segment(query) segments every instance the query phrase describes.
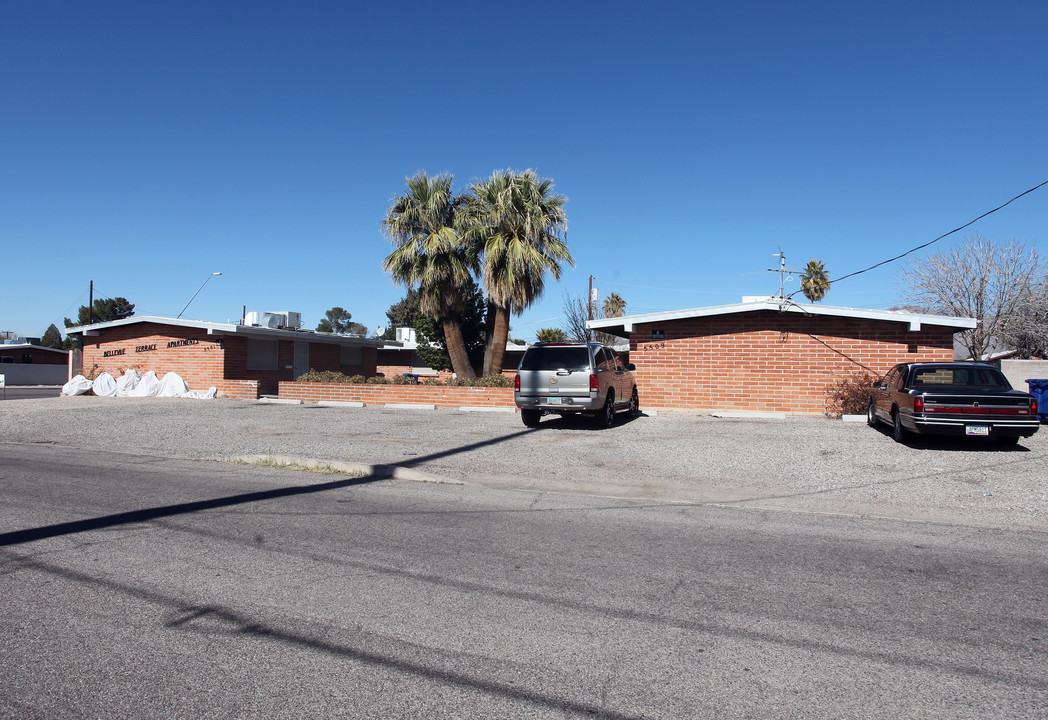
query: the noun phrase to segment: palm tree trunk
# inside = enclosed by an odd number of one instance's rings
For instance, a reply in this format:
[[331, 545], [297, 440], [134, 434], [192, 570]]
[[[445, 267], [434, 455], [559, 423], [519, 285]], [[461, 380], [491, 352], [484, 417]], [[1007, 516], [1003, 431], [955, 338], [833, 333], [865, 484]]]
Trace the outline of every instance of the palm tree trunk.
[[453, 370], [458, 376], [472, 379], [476, 378], [475, 372], [468, 358], [460, 324], [457, 319], [443, 319], [446, 348], [451, 359]]
[[489, 368], [491, 367], [491, 356], [493, 345], [494, 330], [497, 313], [497, 308], [494, 303], [489, 300], [486, 304], [485, 325], [485, 349], [482, 368], [482, 375], [486, 375], [490, 374]]
[[510, 312], [508, 308], [495, 306], [495, 311], [493, 328], [489, 340], [485, 355], [486, 359], [484, 370], [484, 375], [501, 374], [503, 361], [509, 330], [509, 318]]

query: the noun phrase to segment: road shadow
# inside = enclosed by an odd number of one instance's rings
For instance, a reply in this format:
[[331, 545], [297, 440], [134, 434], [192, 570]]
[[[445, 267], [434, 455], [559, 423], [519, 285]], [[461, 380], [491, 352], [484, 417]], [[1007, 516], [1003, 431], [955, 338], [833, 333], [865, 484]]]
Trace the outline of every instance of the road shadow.
[[147, 508], [80, 520], [15, 531], [0, 533], [0, 547], [18, 545], [54, 537], [131, 524], [136, 524], [161, 518], [195, 513], [203, 511], [302, 495], [312, 494], [367, 484], [387, 479], [391, 476], [389, 469], [393, 467], [404, 467], [409, 468], [428, 462], [508, 441], [536, 431], [527, 428], [516, 432], [405, 460], [389, 465], [379, 466], [383, 471], [364, 478], [356, 477], [309, 485], [288, 487], [240, 494], [204, 500]]

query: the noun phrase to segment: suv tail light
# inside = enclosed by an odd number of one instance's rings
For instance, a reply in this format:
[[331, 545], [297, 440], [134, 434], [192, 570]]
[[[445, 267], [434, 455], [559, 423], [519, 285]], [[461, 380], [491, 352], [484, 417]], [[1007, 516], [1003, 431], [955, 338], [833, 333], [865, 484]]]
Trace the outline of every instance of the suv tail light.
[[518, 373], [515, 377], [514, 384], [514, 388], [515, 392], [520, 392], [521, 382], [519, 374]]
[[1030, 409], [1031, 415], [1038, 415], [1038, 401], [1036, 397], [1031, 397], [1030, 402]]
[[915, 397], [913, 411], [916, 413], [924, 413], [924, 401], [922, 397]]
[[589, 380], [589, 390], [592, 392], [599, 392], [599, 383], [598, 378], [596, 374], [591, 374]]

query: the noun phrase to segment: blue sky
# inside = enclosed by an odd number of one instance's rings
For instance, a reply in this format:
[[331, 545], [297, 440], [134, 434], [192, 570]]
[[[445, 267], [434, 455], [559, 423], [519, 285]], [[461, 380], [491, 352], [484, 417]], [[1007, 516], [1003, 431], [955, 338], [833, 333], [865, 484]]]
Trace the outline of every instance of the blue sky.
[[[717, 305], [778, 291], [775, 254], [781, 246], [792, 269], [819, 257], [835, 278], [867, 267], [936, 237], [1048, 179], [1048, 4], [1041, 2], [692, 2], [366, 3], [342, 2], [68, 2], [0, 0], [0, 330], [37, 337], [85, 304], [92, 279], [97, 297], [127, 297], [141, 314], [176, 315], [210, 274], [217, 271], [183, 316], [201, 320], [238, 320], [243, 310], [298, 310], [309, 328], [337, 305], [374, 331], [402, 295], [380, 268], [390, 248], [379, 223], [409, 174], [454, 174], [459, 189], [499, 168], [534, 169], [568, 197], [569, 245], [576, 262], [535, 306], [513, 321], [513, 335], [531, 341], [539, 328], [559, 325], [565, 294], [584, 294], [591, 274], [601, 293], [619, 292], [631, 313]], [[938, 244], [941, 250], [971, 234], [1032, 244], [1047, 239], [1047, 186]], [[884, 309], [903, 299], [895, 263], [833, 285], [826, 303]]]

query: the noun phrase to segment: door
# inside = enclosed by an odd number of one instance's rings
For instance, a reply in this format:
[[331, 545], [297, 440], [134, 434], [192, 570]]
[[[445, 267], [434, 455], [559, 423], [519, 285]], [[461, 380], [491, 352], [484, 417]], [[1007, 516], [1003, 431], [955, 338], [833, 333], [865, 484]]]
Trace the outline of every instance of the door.
[[293, 379], [296, 379], [309, 371], [309, 344], [305, 342], [299, 342], [295, 341], [294, 346]]

